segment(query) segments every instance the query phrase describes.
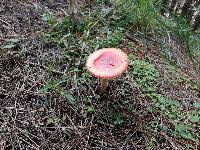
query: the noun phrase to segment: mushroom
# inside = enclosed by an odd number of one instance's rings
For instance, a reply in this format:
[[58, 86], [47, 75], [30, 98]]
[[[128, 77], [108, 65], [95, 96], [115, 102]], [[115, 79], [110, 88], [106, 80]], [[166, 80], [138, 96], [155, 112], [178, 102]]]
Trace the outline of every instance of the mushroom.
[[128, 65], [128, 55], [119, 49], [115, 48], [103, 48], [99, 50], [98, 50], [88, 56], [86, 63], [86, 67], [88, 71], [91, 75], [96, 77], [100, 79], [100, 93], [104, 93], [105, 90], [108, 84], [108, 80], [111, 79], [113, 79], [119, 76], [127, 69]]

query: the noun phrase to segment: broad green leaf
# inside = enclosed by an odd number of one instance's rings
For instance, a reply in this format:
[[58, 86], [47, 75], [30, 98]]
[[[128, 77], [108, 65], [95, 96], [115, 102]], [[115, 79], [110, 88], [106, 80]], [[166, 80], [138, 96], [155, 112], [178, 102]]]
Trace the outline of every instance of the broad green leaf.
[[9, 45], [4, 45], [3, 48], [9, 49], [15, 47], [17, 45], [13, 44], [7, 44]]
[[175, 127], [178, 132], [180, 132], [180, 133], [185, 131], [186, 130], [186, 126], [184, 124], [180, 123], [181, 124], [177, 124]]
[[198, 122], [200, 120], [200, 116], [197, 114], [198, 115], [190, 114], [189, 113], [188, 118], [189, 120], [194, 123]]
[[11, 38], [12, 39], [6, 39], [5, 41], [9, 42], [16, 43], [20, 40], [19, 39], [15, 39]]
[[180, 133], [181, 136], [186, 139], [193, 141], [195, 140], [195, 137], [189, 132], [184, 132]]
[[198, 103], [194, 103], [193, 106], [193, 107], [200, 108], [200, 103], [196, 102]]
[[149, 112], [153, 112], [153, 110], [152, 106], [149, 106], [145, 109]]

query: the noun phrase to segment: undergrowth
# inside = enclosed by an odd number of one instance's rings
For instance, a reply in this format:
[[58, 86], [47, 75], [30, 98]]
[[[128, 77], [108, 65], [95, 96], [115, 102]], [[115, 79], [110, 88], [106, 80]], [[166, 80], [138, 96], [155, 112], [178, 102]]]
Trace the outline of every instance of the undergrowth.
[[[44, 13], [41, 18], [48, 23], [50, 27], [49, 32], [42, 31], [41, 39], [48, 45], [53, 45], [58, 47], [61, 51], [61, 58], [68, 66], [61, 72], [62, 76], [58, 80], [48, 81], [41, 90], [40, 92], [53, 92], [64, 97], [68, 101], [73, 103], [77, 99], [75, 94], [67, 90], [77, 84], [81, 87], [87, 88], [88, 78], [92, 79], [92, 77], [88, 74], [84, 68], [85, 58], [92, 52], [103, 47], [119, 47], [126, 35], [134, 33], [143, 42], [144, 49], [148, 49], [150, 45], [149, 37], [153, 36], [157, 40], [160, 42], [158, 38], [164, 34], [176, 37], [183, 43], [191, 59], [199, 54], [200, 47], [198, 36], [194, 33], [189, 25], [179, 16], [172, 15], [168, 18], [163, 18], [159, 13], [161, 8], [160, 1], [156, 0], [152, 1], [143, 0], [139, 1], [133, 0], [124, 0], [120, 1], [113, 1], [113, 7], [106, 10], [101, 8], [98, 4], [99, 2], [104, 4], [111, 1], [96, 1], [95, 10], [93, 10], [88, 14], [85, 9], [82, 10], [84, 15], [80, 15], [80, 20], [72, 24], [71, 16], [65, 16], [59, 21], [50, 13]], [[153, 134], [163, 132], [177, 138], [182, 138], [193, 141], [197, 138], [195, 131], [195, 129], [200, 123], [200, 103], [192, 103], [189, 109], [185, 112], [181, 106], [181, 103], [173, 99], [162, 96], [158, 91], [157, 80], [160, 76], [158, 70], [151, 64], [145, 61], [130, 57], [128, 74], [124, 79], [130, 80], [140, 91], [140, 96], [144, 98], [148, 101], [149, 105], [144, 111], [145, 113], [149, 113], [153, 116], [153, 120], [145, 127]], [[124, 118], [121, 114], [115, 113], [117, 114], [112, 115], [113, 124], [116, 125], [125, 123]], [[85, 113], [92, 113], [96, 110], [90, 105], [86, 105]], [[49, 73], [47, 78], [51, 76], [55, 69], [59, 69], [54, 66], [47, 68]], [[67, 89], [64, 85], [68, 85]]]
[[[179, 102], [170, 98], [166, 98], [157, 92], [157, 89], [156, 82], [159, 76], [159, 72], [155, 68], [154, 66], [144, 61], [131, 58], [129, 66], [130, 66], [129, 75], [133, 77], [132, 79], [133, 83], [134, 83], [141, 88], [141, 96], [146, 97], [149, 102], [150, 103], [146, 111], [152, 113], [153, 113], [154, 118], [151, 124], [153, 131], [157, 133], [159, 131], [165, 132], [171, 134], [171, 135], [177, 137], [181, 137], [190, 140], [195, 141], [196, 136], [193, 128], [199, 124], [200, 124], [200, 117], [199, 115], [200, 111], [198, 110], [199, 106], [200, 103], [194, 103], [189, 107], [191, 107], [189, 111], [185, 112], [182, 111], [181, 105]], [[160, 122], [161, 116], [167, 119], [170, 122]], [[185, 113], [189, 114], [185, 118]]]

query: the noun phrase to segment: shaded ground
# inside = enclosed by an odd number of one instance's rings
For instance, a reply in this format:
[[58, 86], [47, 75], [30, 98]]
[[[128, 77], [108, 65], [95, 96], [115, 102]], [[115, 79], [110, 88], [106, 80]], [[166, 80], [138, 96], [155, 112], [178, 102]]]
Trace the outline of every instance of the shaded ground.
[[[60, 56], [62, 52], [55, 46], [44, 44], [40, 39], [40, 34], [41, 29], [48, 29], [48, 25], [41, 19], [42, 14], [47, 11], [52, 11], [59, 19], [66, 14], [65, 10], [68, 5], [62, 0], [57, 1], [51, 4], [46, 1], [41, 1], [30, 0], [26, 1], [18, 0], [5, 0], [0, 2], [0, 39], [1, 45], [11, 38], [15, 38], [19, 40], [14, 48], [8, 49], [1, 49], [0, 66], [0, 149], [63, 149], [147, 149], [148, 146], [154, 149], [183, 149], [183, 145], [189, 145], [190, 149], [198, 149], [200, 144], [199, 125], [194, 128], [197, 135], [197, 140], [192, 142], [182, 139], [177, 139], [168, 135], [163, 132], [151, 132], [148, 128], [148, 124], [154, 117], [152, 114], [145, 111], [149, 104], [145, 98], [140, 95], [141, 89], [136, 86], [128, 80], [124, 81], [127, 77], [125, 75], [115, 81], [111, 81], [108, 94], [100, 97], [95, 91], [98, 83], [90, 77], [81, 81], [74, 81], [76, 73], [68, 73], [69, 81], [64, 81], [62, 87], [75, 97], [76, 101], [70, 104], [63, 95], [59, 95], [55, 92], [41, 92], [41, 89], [48, 84], [49, 78], [54, 79], [62, 78], [64, 68], [69, 67], [67, 60]], [[199, 75], [192, 69], [192, 65], [183, 53], [176, 49], [176, 58], [179, 58], [180, 69], [171, 70], [167, 70], [166, 62], [155, 49], [155, 43], [152, 41], [152, 49], [149, 49], [147, 54], [150, 62], [158, 69], [161, 76], [157, 81], [158, 93], [168, 98], [173, 98], [181, 103], [182, 111], [187, 111], [192, 102], [200, 102], [200, 95], [198, 87], [194, 88], [199, 81]], [[140, 60], [145, 58], [143, 46], [139, 46], [139, 51], [133, 55]], [[57, 68], [49, 73], [47, 67], [50, 60], [56, 64]], [[119, 46], [131, 54], [131, 50], [124, 48], [123, 43]], [[137, 47], [140, 43], [128, 41]], [[41, 65], [41, 60], [45, 60], [46, 63]], [[129, 111], [129, 106], [135, 110]], [[182, 78], [178, 80], [180, 73]], [[74, 98], [67, 97], [69, 99], [74, 100]], [[90, 106], [92, 109], [90, 113]]]

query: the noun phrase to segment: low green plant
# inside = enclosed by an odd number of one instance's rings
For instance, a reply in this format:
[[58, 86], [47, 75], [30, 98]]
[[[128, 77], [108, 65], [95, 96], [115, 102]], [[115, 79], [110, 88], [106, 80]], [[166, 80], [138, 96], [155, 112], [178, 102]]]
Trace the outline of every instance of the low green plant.
[[[133, 83], [135, 83], [141, 90], [141, 96], [145, 97], [149, 102], [149, 106], [146, 108], [147, 112], [155, 114], [154, 115], [154, 121], [151, 122], [151, 126], [154, 131], [157, 132], [159, 127], [163, 132], [166, 132], [176, 137], [182, 137], [182, 138], [194, 141], [196, 137], [192, 127], [193, 126], [197, 123], [199, 123], [200, 116], [199, 115], [199, 110], [193, 110], [189, 111], [188, 118], [191, 121], [186, 124], [184, 122], [184, 115], [182, 111], [181, 112], [181, 107], [180, 103], [174, 100], [169, 98], [165, 98], [159, 94], [157, 92], [156, 82], [159, 76], [158, 72], [154, 66], [144, 61], [135, 59], [130, 57], [129, 73], [133, 78]], [[164, 117], [169, 121], [169, 125], [161, 124], [159, 122], [159, 116], [157, 115], [162, 115]], [[199, 103], [195, 103], [194, 105], [193, 103], [193, 109], [194, 107], [198, 108], [200, 106]], [[157, 120], [155, 117], [157, 116]]]
[[138, 87], [142, 88], [143, 93], [149, 92], [151, 91], [155, 91], [156, 87], [155, 88], [155, 83], [158, 77], [159, 77], [159, 73], [155, 68], [154, 66], [149, 63], [145, 62], [146, 61], [136, 59], [132, 57], [130, 57], [129, 62], [129, 73], [133, 78], [133, 80], [132, 80]]
[[54, 124], [55, 122], [53, 117], [48, 117], [47, 120], [47, 125]]
[[16, 47], [16, 46], [19, 41], [19, 39], [16, 39], [12, 38], [10, 39], [6, 39], [4, 45], [0, 48], [4, 49], [8, 49]]
[[191, 125], [187, 125], [183, 123], [179, 123], [175, 125], [175, 129], [176, 130], [172, 131], [172, 135], [176, 136], [177, 137], [181, 137], [188, 140], [195, 141], [195, 136], [193, 132], [188, 129], [190, 126]]
[[46, 21], [48, 24], [50, 28], [51, 29], [47, 32], [43, 32], [42, 30], [41, 34], [42, 32], [42, 40], [46, 43], [52, 43], [56, 44], [60, 43], [60, 41], [67, 37], [73, 36], [71, 34], [72, 23], [70, 17], [66, 16], [60, 21], [56, 20], [51, 13], [44, 13], [42, 16], [42, 20]]
[[150, 141], [149, 139], [147, 150], [152, 150], [155, 143], [157, 142], [155, 138], [153, 137], [151, 137]]
[[111, 122], [112, 121], [114, 125], [122, 125], [124, 122], [124, 118], [122, 114], [118, 113], [114, 113], [111, 118]]
[[[154, 99], [153, 98], [154, 102], [151, 106], [155, 108], [153, 109], [157, 112], [162, 112], [162, 113], [169, 121], [172, 126], [174, 126], [174, 129], [170, 127], [168, 127], [167, 131], [172, 135], [178, 137], [182, 137], [182, 138], [194, 141], [196, 137], [193, 127], [194, 125], [199, 123], [200, 115], [198, 114], [200, 114], [198, 110], [195, 110], [189, 111], [187, 118], [185, 118], [183, 112], [181, 111], [181, 107], [180, 103], [172, 99], [167, 99], [157, 94], [157, 95]], [[190, 122], [184, 123], [184, 119], [188, 120], [186, 119], [190, 120]], [[194, 109], [194, 108], [195, 103], [192, 108]]]
[[68, 92], [65, 90], [63, 85], [66, 85], [68, 82], [68, 80], [64, 79], [63, 80], [61, 79], [59, 80], [52, 80], [50, 81], [45, 85], [37, 92], [42, 93], [50, 93], [48, 92], [54, 93], [58, 95], [59, 95], [63, 96], [66, 100], [67, 101], [71, 103], [74, 103], [76, 100], [72, 94], [69, 93], [71, 92]]
[[200, 103], [193, 103], [192, 108], [194, 110], [190, 110], [188, 114], [188, 118], [191, 123], [195, 123], [200, 125]]
[[94, 111], [93, 107], [91, 106], [87, 106], [86, 109], [86, 113], [93, 113]]
[[84, 97], [83, 101], [84, 109], [85, 110], [83, 115], [85, 115], [89, 114], [94, 113], [94, 107], [92, 105], [91, 101], [89, 97]]

